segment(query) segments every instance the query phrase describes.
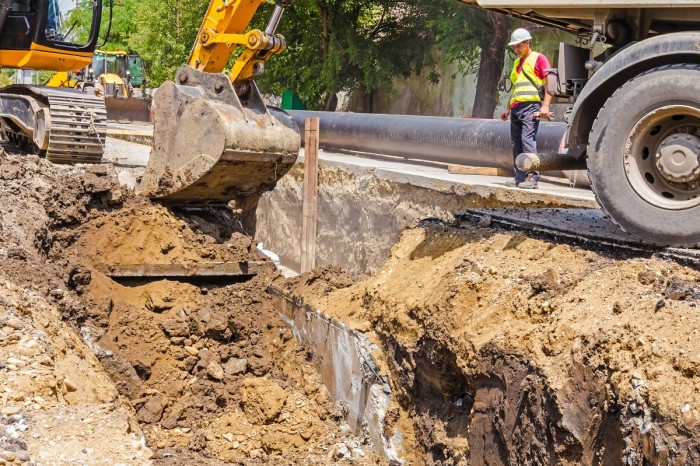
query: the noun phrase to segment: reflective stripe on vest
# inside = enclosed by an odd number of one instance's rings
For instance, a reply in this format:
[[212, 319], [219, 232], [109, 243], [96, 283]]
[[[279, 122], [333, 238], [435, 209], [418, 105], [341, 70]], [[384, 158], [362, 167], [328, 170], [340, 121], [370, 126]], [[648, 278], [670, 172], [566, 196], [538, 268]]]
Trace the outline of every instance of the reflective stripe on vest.
[[513, 90], [509, 104], [511, 106], [516, 102], [541, 102], [538, 90], [526, 76], [525, 73], [536, 83], [542, 87], [547, 81], [544, 79], [540, 79], [535, 73], [535, 65], [540, 54], [532, 51], [523, 64], [520, 74], [517, 72], [518, 66], [522, 59], [518, 58], [514, 64], [510, 79], [513, 84]]

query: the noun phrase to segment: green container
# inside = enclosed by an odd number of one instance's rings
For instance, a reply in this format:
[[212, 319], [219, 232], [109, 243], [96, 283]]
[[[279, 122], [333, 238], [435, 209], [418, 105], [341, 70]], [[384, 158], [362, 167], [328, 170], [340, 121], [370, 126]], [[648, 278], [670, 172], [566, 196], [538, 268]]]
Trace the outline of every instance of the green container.
[[286, 91], [282, 93], [282, 99], [281, 108], [285, 110], [306, 110], [306, 107], [304, 103], [297, 94], [292, 91]]

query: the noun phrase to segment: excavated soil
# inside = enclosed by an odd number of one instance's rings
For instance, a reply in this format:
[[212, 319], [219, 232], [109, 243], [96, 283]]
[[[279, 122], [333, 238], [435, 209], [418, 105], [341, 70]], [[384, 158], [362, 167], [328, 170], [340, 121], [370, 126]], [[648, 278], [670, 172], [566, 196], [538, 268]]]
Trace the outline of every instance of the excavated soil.
[[265, 292], [271, 282], [364, 334], [384, 351], [373, 353], [383, 374], [388, 375], [394, 405], [384, 411], [383, 430], [401, 440], [399, 452], [408, 464], [449, 465], [700, 465], [700, 364], [699, 273], [672, 262], [585, 250], [486, 227], [430, 222], [404, 231], [386, 263], [375, 275], [357, 281], [332, 266], [290, 280], [280, 276], [271, 264], [256, 276], [214, 281], [133, 280], [117, 282], [106, 275], [111, 267], [145, 264], [189, 267], [212, 262], [265, 261], [233, 213], [172, 210], [137, 197], [120, 183], [113, 166], [61, 167], [33, 157], [0, 156], [0, 446], [0, 464], [64, 465], [387, 464], [372, 449], [366, 434], [355, 435], [344, 421], [345, 407], [332, 401], [312, 364], [313, 355], [301, 348]]
[[201, 282], [163, 280], [116, 282], [104, 274], [113, 265], [174, 264], [186, 267], [210, 262], [264, 261], [233, 215], [211, 211], [177, 212], [136, 197], [120, 185], [113, 166], [61, 167], [32, 156], [21, 158], [5, 154], [0, 157], [0, 253], [4, 264], [0, 272], [0, 408], [0, 464], [197, 464], [384, 464], [362, 435], [357, 438], [344, 422], [342, 406], [335, 406], [310, 361], [310, 357], [297, 343], [290, 330], [280, 318], [265, 290], [277, 274], [271, 264], [255, 277]]
[[700, 274], [695, 270], [661, 260], [616, 256], [530, 238], [521, 233], [435, 222], [404, 231], [387, 262], [376, 275], [350, 286], [345, 276], [331, 269], [319, 270], [280, 284], [308, 303], [363, 332], [384, 348], [384, 369], [389, 375], [404, 422], [396, 425], [415, 440], [415, 464], [444, 465], [700, 465], [700, 318]]

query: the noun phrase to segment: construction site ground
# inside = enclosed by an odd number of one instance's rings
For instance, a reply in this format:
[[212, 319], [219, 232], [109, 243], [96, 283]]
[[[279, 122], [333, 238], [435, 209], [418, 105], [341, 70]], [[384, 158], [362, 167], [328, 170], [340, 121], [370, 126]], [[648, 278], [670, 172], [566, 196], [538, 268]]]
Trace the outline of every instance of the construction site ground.
[[[104, 165], [59, 167], [33, 155], [1, 154], [0, 166], [0, 464], [53, 465], [380, 464], [447, 465], [689, 465], [700, 464], [700, 363], [699, 276], [695, 265], [662, 252], [534, 232], [531, 227], [499, 223], [498, 214], [456, 215], [474, 208], [555, 208], [596, 208], [591, 191], [571, 187], [563, 180], [546, 180], [535, 193], [504, 187], [505, 178], [448, 174], [443, 168], [329, 153], [321, 155], [317, 269], [287, 279], [258, 245], [280, 254], [282, 264], [296, 268], [299, 244], [297, 233], [301, 168], [294, 168], [260, 204], [254, 231], [231, 211], [170, 209], [134, 193], [148, 157], [147, 145], [109, 137]], [[335, 397], [318, 368], [326, 355], [286, 319], [269, 289], [277, 289], [345, 332], [367, 339], [374, 375], [389, 403], [361, 422], [348, 424], [353, 408]], [[209, 277], [118, 277], [117, 270], [198, 270], [218, 264], [255, 264], [254, 273]], [[381, 449], [371, 433], [378, 427], [388, 442]], [[587, 230], [585, 219], [575, 230]]]

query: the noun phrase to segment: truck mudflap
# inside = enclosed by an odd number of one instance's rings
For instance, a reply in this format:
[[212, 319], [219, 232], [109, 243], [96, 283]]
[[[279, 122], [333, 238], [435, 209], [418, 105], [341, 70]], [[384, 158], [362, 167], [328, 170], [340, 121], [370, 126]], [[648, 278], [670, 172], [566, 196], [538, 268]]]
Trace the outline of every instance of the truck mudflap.
[[177, 72], [176, 79], [179, 84], [169, 81], [163, 84], [155, 93], [154, 138], [151, 156], [139, 188], [141, 193], [169, 204], [184, 205], [232, 205], [237, 209], [247, 211], [255, 208], [261, 195], [274, 188], [278, 180], [289, 170], [296, 160], [301, 144], [299, 130], [291, 117], [284, 111], [266, 106], [254, 82], [250, 83], [244, 97], [240, 99], [226, 75], [201, 72], [184, 65]]
[[127, 122], [150, 122], [150, 111], [151, 99], [131, 98], [105, 97], [105, 103], [108, 121]]

